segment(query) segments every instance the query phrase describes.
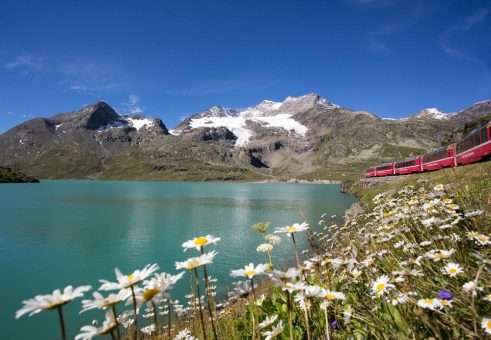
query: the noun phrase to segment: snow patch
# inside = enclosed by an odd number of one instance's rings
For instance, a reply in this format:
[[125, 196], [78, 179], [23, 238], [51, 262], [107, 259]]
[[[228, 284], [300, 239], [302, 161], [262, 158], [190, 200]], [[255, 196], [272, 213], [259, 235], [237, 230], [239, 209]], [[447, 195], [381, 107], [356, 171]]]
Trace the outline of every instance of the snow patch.
[[133, 127], [138, 131], [144, 127], [151, 127], [155, 125], [154, 120], [149, 118], [141, 117], [130, 117], [124, 116], [119, 119], [111, 122], [98, 128], [96, 132], [101, 132], [107, 130], [120, 128]]
[[153, 120], [148, 118], [143, 118], [129, 117], [125, 119], [129, 124], [129, 125], [133, 127], [138, 131], [144, 127], [148, 127], [147, 128], [154, 126], [154, 122]]
[[168, 130], [170, 134], [177, 136], [179, 136], [182, 132], [182, 130], [172, 129], [170, 130]]
[[436, 108], [428, 108], [424, 109], [419, 113], [412, 117], [419, 118], [429, 118], [439, 120], [446, 120], [448, 119], [453, 115], [443, 112]]
[[240, 116], [218, 117], [204, 117], [190, 120], [190, 127], [193, 128], [203, 127], [214, 128], [224, 127], [231, 131], [237, 138], [235, 146], [243, 146], [248, 143], [252, 135], [252, 131], [246, 128], [247, 121], [258, 122], [267, 127], [282, 128], [288, 131], [292, 130], [304, 137], [308, 128], [291, 118], [291, 115], [287, 114], [279, 114], [272, 116], [258, 116], [258, 112], [247, 110], [242, 112]]

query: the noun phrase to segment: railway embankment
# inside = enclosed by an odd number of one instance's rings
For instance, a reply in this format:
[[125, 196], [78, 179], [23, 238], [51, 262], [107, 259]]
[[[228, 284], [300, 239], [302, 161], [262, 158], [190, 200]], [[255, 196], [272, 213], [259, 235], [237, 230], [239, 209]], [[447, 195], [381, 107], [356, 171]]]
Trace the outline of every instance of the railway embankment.
[[[414, 185], [422, 181], [441, 183], [456, 195], [465, 195], [470, 198], [474, 195], [478, 195], [483, 204], [491, 207], [491, 161], [487, 161], [453, 168], [445, 168], [437, 171], [400, 176], [391, 176], [371, 178], [362, 178], [356, 181], [352, 184], [347, 192], [358, 197], [362, 203], [367, 202], [377, 194], [387, 191], [396, 191], [408, 185]], [[474, 190], [471, 188], [482, 186], [482, 190]], [[476, 199], [476, 197], [471, 198]]]

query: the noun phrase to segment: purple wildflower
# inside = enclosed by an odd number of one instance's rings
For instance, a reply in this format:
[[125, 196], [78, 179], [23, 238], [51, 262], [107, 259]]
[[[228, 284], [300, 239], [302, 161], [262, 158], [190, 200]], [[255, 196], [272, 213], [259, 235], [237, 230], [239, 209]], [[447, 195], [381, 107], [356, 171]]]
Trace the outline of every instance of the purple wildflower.
[[447, 290], [441, 289], [439, 290], [438, 291], [438, 295], [440, 299], [445, 300], [451, 300], [453, 297], [453, 293]]
[[333, 320], [335, 321], [331, 322], [331, 324], [330, 324], [333, 329], [337, 329], [338, 327], [338, 325], [337, 320]]

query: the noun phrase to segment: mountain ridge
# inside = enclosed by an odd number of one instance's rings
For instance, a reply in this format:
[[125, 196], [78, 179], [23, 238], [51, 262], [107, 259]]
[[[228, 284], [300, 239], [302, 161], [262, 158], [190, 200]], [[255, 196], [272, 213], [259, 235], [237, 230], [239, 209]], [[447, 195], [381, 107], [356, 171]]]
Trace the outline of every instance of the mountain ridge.
[[399, 120], [386, 120], [366, 111], [355, 111], [333, 103], [314, 93], [296, 97], [287, 97], [281, 102], [266, 100], [242, 110], [215, 106], [197, 113], [185, 119], [173, 130], [168, 130], [162, 120], [139, 115], [131, 116], [119, 115], [107, 102], [98, 102], [76, 111], [60, 113], [47, 118], [36, 118], [23, 123], [0, 135], [0, 165], [18, 169], [36, 178], [94, 178], [180, 180], [245, 180], [271, 178], [341, 179], [359, 172], [365, 167], [381, 161], [413, 155], [438, 146], [452, 138], [458, 138], [459, 130], [466, 123], [491, 114], [491, 101], [480, 102], [449, 116], [436, 110], [425, 111], [426, 115], [415, 115]]

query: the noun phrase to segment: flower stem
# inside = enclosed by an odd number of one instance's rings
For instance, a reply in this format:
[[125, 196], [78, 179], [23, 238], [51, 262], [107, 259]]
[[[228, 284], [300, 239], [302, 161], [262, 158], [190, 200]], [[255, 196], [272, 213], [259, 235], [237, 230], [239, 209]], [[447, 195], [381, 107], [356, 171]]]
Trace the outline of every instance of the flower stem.
[[171, 303], [170, 298], [168, 301], [168, 336], [171, 337], [171, 306], [172, 308]]
[[307, 339], [310, 340], [311, 338], [310, 333], [309, 318], [308, 316], [307, 305], [304, 310], [306, 325], [307, 335]]
[[326, 324], [325, 328], [326, 330], [326, 334], [327, 340], [330, 340], [330, 330], [328, 316], [327, 312], [327, 308], [324, 309], [325, 316], [325, 320]]
[[[287, 298], [288, 316], [289, 328], [290, 340], [294, 340], [293, 329], [292, 314], [291, 295], [287, 290], [286, 295], [287, 293]], [[293, 234], [292, 235], [293, 237]]]
[[117, 316], [115, 304], [112, 304], [112, 310], [116, 326], [116, 330], [117, 338], [119, 340], [121, 339], [119, 327], [119, 324]]
[[294, 235], [293, 232], [291, 235], [294, 246], [296, 261], [297, 265], [297, 269], [299, 270], [301, 269], [300, 264], [298, 253], [298, 250]]
[[253, 293], [254, 303], [256, 300], [256, 295], [254, 285], [253, 278], [250, 279], [251, 284], [251, 288]]
[[66, 340], [66, 334], [64, 321], [62, 309], [62, 306], [60, 306], [57, 308], [60, 322], [61, 326], [62, 339], [65, 340]]
[[[205, 287], [206, 296], [207, 300], [207, 304], [208, 308], [214, 336], [214, 339], [217, 340], [218, 338], [214, 320], [213, 311], [211, 304], [211, 300], [209, 292], [209, 283], [206, 265], [203, 268], [204, 275]], [[203, 254], [203, 247], [201, 247], [202, 251]]]
[[151, 302], [154, 310], [154, 318], [155, 330], [157, 334], [159, 333], [158, 330], [158, 311], [156, 306], [154, 302], [153, 301]]
[[206, 340], [206, 332], [203, 315], [201, 300], [200, 285], [199, 280], [199, 276], [198, 272], [196, 268], [194, 268], [194, 271], [196, 279], [196, 283], [197, 297], [199, 309], [200, 319], [202, 327], [203, 335], [204, 340]]
[[135, 326], [134, 337], [136, 340], [138, 339], [138, 322], [137, 307], [136, 298], [133, 285], [130, 285], [131, 289], [133, 301], [134, 315], [134, 322]]
[[271, 271], [273, 268], [272, 260], [272, 256], [271, 252], [267, 252], [268, 254], [269, 262]]

